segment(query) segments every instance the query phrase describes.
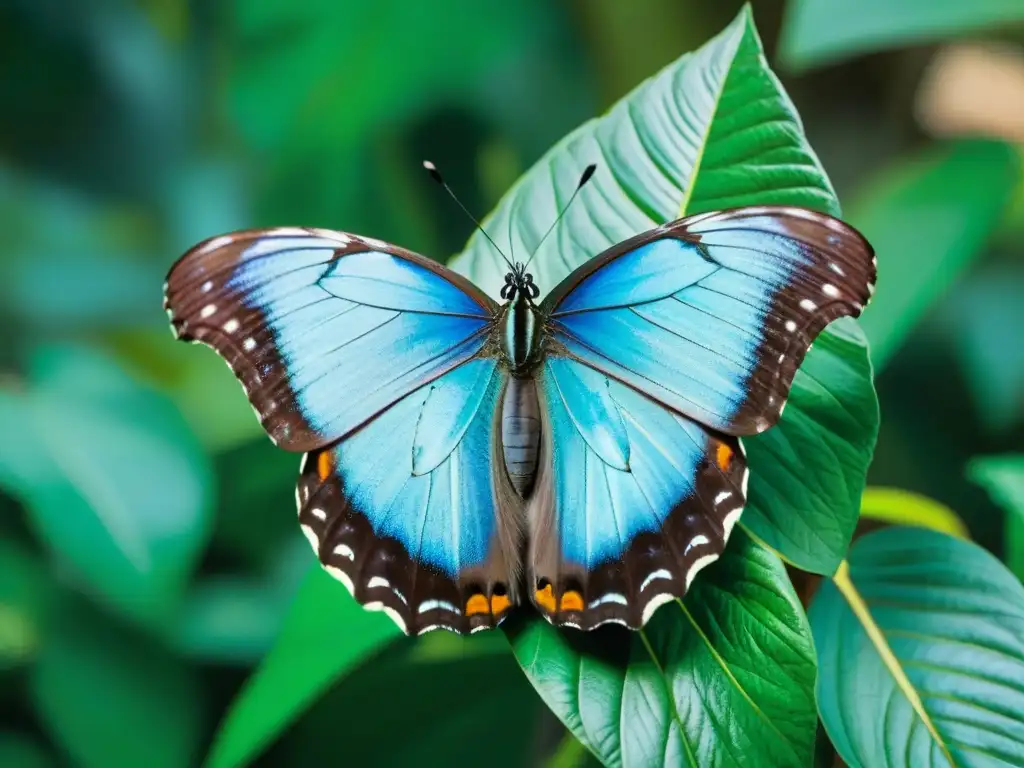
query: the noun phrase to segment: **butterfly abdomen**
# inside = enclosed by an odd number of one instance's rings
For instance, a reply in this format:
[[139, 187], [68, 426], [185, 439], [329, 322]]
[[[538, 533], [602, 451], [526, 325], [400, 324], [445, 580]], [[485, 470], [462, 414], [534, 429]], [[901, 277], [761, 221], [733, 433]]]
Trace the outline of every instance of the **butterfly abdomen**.
[[526, 498], [533, 487], [536, 474], [541, 428], [536, 388], [533, 378], [519, 378], [511, 376], [505, 391], [502, 408], [501, 437], [506, 470], [513, 487], [521, 497]]

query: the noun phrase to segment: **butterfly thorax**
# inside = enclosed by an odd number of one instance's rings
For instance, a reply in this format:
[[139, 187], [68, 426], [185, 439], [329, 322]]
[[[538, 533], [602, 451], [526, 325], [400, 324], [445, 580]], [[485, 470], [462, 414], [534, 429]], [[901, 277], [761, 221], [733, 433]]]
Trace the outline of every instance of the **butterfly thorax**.
[[510, 373], [503, 396], [501, 427], [501, 439], [506, 471], [515, 491], [523, 498], [528, 498], [535, 481], [541, 433], [540, 413], [535, 383], [531, 375], [541, 356], [541, 324], [538, 309], [532, 300], [540, 293], [523, 265], [516, 263], [512, 272], [507, 274], [501, 296], [508, 301], [503, 307], [499, 322], [502, 357]]
[[507, 273], [501, 293], [502, 298], [509, 299], [503, 308], [500, 321], [502, 353], [509, 369], [514, 376], [526, 375], [530, 369], [537, 361], [539, 346], [539, 333], [538, 310], [533, 300], [539, 293], [531, 274], [527, 273], [521, 264], [516, 264], [513, 272]]

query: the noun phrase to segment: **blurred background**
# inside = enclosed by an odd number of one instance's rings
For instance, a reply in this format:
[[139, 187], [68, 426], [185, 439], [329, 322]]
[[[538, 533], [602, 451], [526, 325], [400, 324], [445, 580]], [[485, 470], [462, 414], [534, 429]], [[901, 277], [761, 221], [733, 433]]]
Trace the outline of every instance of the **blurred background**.
[[[305, 0], [4, 0], [0, 5], [0, 708], [0, 766], [187, 766], [201, 762], [230, 703], [277, 638], [313, 559], [293, 517], [297, 457], [276, 450], [263, 435], [233, 376], [212, 351], [173, 342], [161, 305], [161, 284], [172, 261], [197, 240], [242, 227], [304, 225], [358, 231], [444, 260], [461, 249], [472, 226], [421, 170], [422, 159], [433, 159], [470, 210], [483, 217], [512, 182], [571, 128], [602, 112], [646, 77], [721, 31], [741, 8], [737, 0], [530, 0], [496, 5], [465, 0]], [[770, 61], [792, 97], [850, 220], [875, 243], [890, 292], [863, 320], [873, 348], [883, 419], [870, 485], [913, 491], [958, 511], [976, 539], [1024, 575], [1024, 524], [1008, 518], [970, 478], [974, 459], [1024, 447], [1024, 27], [1019, 2], [908, 2], [888, 17], [885, 2], [756, 0], [751, 4]], [[375, 764], [382, 743], [397, 765], [431, 753], [444, 765], [495, 753], [510, 764], [576, 765], [553, 721], [497, 638], [468, 646], [456, 637], [388, 643], [278, 737], [261, 756], [259, 764]], [[317, 642], [308, 655], [350, 642], [363, 623], [307, 625]]]

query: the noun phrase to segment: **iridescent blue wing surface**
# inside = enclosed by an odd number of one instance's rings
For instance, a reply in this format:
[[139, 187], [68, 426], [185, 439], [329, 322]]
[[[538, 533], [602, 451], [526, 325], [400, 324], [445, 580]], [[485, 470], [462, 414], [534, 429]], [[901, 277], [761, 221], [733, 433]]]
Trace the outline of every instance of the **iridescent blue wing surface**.
[[497, 427], [498, 404], [506, 378], [493, 358], [477, 358], [410, 393], [341, 442], [305, 455], [297, 488], [300, 525], [322, 563], [368, 609], [384, 610], [407, 634], [419, 634], [440, 628], [466, 634], [496, 626], [517, 600], [520, 537], [518, 504], [505, 473]]
[[199, 243], [171, 269], [165, 289], [165, 304], [177, 337], [211, 345], [234, 370], [268, 434], [282, 448], [305, 452], [297, 488], [300, 524], [322, 563], [366, 608], [384, 610], [408, 634], [439, 628], [465, 633], [496, 626], [515, 602], [519, 582], [520, 506], [504, 473], [496, 424], [505, 375], [487, 344], [495, 323], [496, 305], [464, 278], [421, 256], [376, 240], [328, 230], [287, 228], [238, 232]]
[[740, 439], [714, 432], [633, 389], [569, 357], [548, 356], [536, 377], [544, 424], [539, 477], [527, 510], [530, 532], [528, 579], [533, 603], [554, 624], [589, 630], [606, 623], [617, 623], [635, 629], [644, 625], [658, 606], [685, 593], [698, 572], [719, 557], [744, 507], [748, 474]]
[[841, 316], [858, 316], [873, 292], [876, 270], [873, 249], [857, 231], [837, 219], [805, 209], [786, 207], [753, 207], [688, 217], [627, 240], [584, 264], [552, 291], [541, 306], [555, 344], [565, 353], [715, 430], [734, 435], [759, 434], [779, 420], [796, 372], [814, 338], [830, 322]]
[[544, 432], [537, 485], [527, 508], [530, 545], [526, 564], [532, 600], [552, 623], [589, 629], [609, 621], [640, 628], [661, 603], [684, 596], [697, 572], [721, 554], [746, 502], [747, 468], [740, 436], [762, 432], [779, 420], [797, 369], [818, 332], [839, 316], [858, 316], [874, 290], [874, 251], [859, 233], [836, 219], [801, 208], [759, 207], [704, 214], [673, 222], [619, 244], [581, 266], [550, 293], [540, 308], [546, 334], [544, 359], [536, 374]]
[[237, 232], [202, 242], [183, 256], [170, 271], [165, 288], [165, 305], [177, 337], [213, 346], [235, 372], [270, 438], [284, 449], [306, 452], [345, 436], [398, 400], [482, 352], [494, 320], [495, 304], [465, 279], [429, 259], [392, 245], [346, 233], [318, 229], [280, 228]]

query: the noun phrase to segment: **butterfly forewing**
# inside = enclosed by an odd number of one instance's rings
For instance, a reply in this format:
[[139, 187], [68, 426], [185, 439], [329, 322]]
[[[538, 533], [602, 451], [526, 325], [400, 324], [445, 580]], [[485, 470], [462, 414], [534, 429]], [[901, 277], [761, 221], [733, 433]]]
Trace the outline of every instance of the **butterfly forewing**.
[[430, 260], [394, 246], [340, 232], [294, 228], [246, 231], [210, 239], [192, 249], [170, 270], [165, 291], [165, 304], [176, 334], [182, 339], [207, 343], [225, 359], [240, 380], [266, 431], [278, 446], [294, 451], [312, 451], [345, 435], [410, 392], [440, 376], [479, 353], [493, 324], [494, 304], [462, 278]]
[[737, 435], [760, 433], [778, 421], [796, 372], [814, 338], [832, 319], [859, 315], [874, 289], [875, 265], [872, 248], [857, 231], [831, 217], [800, 208], [757, 207], [700, 215], [675, 222], [618, 245], [579, 268], [552, 292], [544, 306], [553, 334], [568, 354], [716, 430]]

